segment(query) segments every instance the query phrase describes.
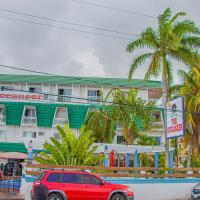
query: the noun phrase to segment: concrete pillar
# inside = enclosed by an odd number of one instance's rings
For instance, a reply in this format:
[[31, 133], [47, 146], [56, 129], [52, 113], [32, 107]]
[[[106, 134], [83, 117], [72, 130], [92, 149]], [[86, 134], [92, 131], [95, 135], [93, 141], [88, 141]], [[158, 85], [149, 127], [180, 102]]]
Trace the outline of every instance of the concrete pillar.
[[134, 167], [137, 168], [138, 166], [138, 152], [139, 151], [135, 150], [134, 155]]
[[104, 158], [103, 165], [106, 167], [110, 166], [109, 165], [109, 156], [108, 149], [107, 145], [105, 145], [104, 150]]
[[[169, 154], [169, 167], [172, 168], [173, 168], [174, 162], [174, 158], [173, 160], [174, 155], [174, 151], [170, 151]], [[170, 174], [173, 174], [173, 170], [170, 170]]]
[[158, 161], [159, 155], [158, 151], [157, 153], [156, 151], [154, 154], [154, 167], [157, 168], [158, 168], [159, 160]]
[[126, 153], [126, 157], [125, 166], [128, 167], [129, 167], [130, 156], [129, 153]]

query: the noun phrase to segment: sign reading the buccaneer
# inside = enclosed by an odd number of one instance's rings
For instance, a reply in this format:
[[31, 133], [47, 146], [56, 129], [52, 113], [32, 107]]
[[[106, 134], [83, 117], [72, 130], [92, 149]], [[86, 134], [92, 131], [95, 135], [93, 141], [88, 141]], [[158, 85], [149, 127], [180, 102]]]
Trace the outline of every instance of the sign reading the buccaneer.
[[167, 107], [167, 138], [172, 138], [182, 136], [184, 135], [184, 106], [183, 97], [179, 97], [179, 98], [169, 101]]

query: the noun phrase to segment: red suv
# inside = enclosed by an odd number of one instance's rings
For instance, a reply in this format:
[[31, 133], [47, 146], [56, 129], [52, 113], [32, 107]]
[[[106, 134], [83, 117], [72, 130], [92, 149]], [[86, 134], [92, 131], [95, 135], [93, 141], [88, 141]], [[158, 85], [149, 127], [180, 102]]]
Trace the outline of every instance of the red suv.
[[41, 184], [47, 187], [49, 191], [49, 196], [48, 200], [134, 200], [134, 194], [128, 186], [116, 184], [112, 184], [105, 181], [95, 175], [85, 172], [77, 171], [48, 170], [41, 174], [41, 175], [38, 179], [34, 181], [33, 186], [32, 193], [32, 199], [34, 199], [33, 191], [35, 186]]

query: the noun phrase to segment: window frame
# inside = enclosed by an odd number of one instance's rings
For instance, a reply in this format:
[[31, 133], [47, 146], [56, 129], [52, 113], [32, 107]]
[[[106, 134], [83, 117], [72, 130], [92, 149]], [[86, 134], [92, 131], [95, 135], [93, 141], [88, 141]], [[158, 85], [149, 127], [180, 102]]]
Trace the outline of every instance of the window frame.
[[[23, 131], [23, 135], [22, 135], [24, 139], [36, 139], [37, 137], [37, 132], [35, 131]], [[27, 137], [23, 136], [26, 134], [25, 133], [32, 133], [32, 137]], [[34, 136], [35, 136], [35, 137], [34, 138]]]
[[[51, 183], [61, 183], [62, 174], [60, 173], [51, 173], [47, 176], [46, 181], [46, 182]], [[57, 182], [53, 181], [49, 181], [48, 179], [51, 175], [55, 175], [56, 174], [60, 176], [58, 181]]]
[[[54, 126], [52, 127], [56, 127], [57, 125], [64, 126], [64, 124], [69, 124], [68, 110], [67, 107], [56, 107], [55, 111], [52, 125]], [[66, 113], [66, 120], [65, 118], [66, 123], [62, 122], [62, 124], [56, 123], [56, 119], [60, 120], [58, 119], [65, 119], [63, 118], [56, 118], [57, 113], [59, 109], [60, 108], [65, 109]]]
[[[5, 105], [4, 104], [0, 104], [0, 110], [2, 107], [3, 111], [1, 116], [0, 114], [0, 124], [6, 124], [6, 112]], [[1, 113], [1, 112], [0, 111], [0, 113]]]
[[[92, 185], [102, 185], [103, 181], [103, 180], [97, 177], [90, 174], [79, 174], [79, 184], [83, 184]], [[87, 176], [95, 179], [99, 181], [99, 183], [95, 183], [97, 184], [93, 183], [81, 182], [81, 176]]]
[[[30, 126], [37, 126], [37, 111], [35, 106], [33, 106], [25, 105], [24, 108], [22, 117], [21, 121], [21, 125]], [[35, 110], [35, 117], [31, 117], [33, 116], [29, 117], [25, 116], [26, 112], [26, 108], [27, 109], [30, 108], [31, 108]], [[26, 122], [25, 119], [32, 121], [31, 122], [30, 124], [30, 122]]]
[[[64, 88], [66, 87], [58, 87], [57, 90], [58, 98], [57, 96], [57, 101], [60, 102], [66, 102], [71, 103], [72, 102], [71, 98], [69, 98], [72, 97], [73, 91], [72, 86], [71, 88], [69, 87]], [[66, 94], [62, 94], [62, 95], [58, 92], [61, 90], [65, 90], [63, 91], [68, 90], [69, 91], [70, 89], [71, 93], [70, 95]], [[68, 97], [65, 96], [70, 96]]]
[[[61, 174], [61, 178], [60, 182], [63, 184], [80, 184], [80, 179], [79, 174], [73, 173], [69, 173], [71, 172], [67, 173], [63, 173]], [[63, 182], [63, 179], [64, 175], [73, 175], [77, 176], [77, 180], [78, 178], [77, 182]]]

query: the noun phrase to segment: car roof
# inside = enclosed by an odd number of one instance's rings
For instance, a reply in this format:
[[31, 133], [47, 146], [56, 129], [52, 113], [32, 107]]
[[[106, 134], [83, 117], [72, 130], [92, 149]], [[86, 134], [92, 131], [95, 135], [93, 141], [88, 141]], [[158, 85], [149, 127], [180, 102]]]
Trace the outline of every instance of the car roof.
[[89, 173], [85, 171], [73, 170], [45, 170], [45, 172], [50, 173], [64, 173], [77, 174], [89, 174]]

